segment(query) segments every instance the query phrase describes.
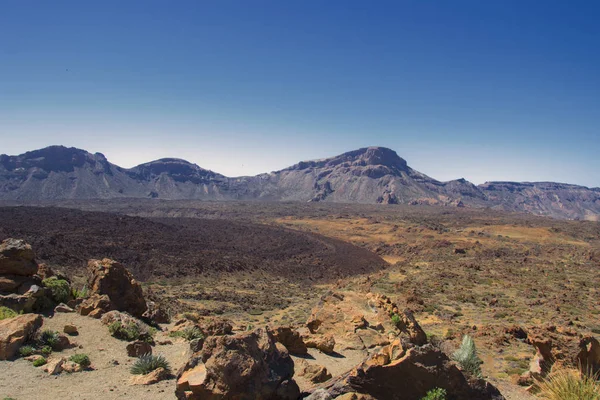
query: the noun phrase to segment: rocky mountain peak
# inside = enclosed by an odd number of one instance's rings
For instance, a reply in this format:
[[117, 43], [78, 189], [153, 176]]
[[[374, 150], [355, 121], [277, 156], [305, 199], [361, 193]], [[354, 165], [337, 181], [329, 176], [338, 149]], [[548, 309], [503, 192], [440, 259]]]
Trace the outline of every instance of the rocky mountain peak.
[[18, 156], [8, 156], [4, 155], [0, 156], [0, 162], [4, 168], [8, 170], [38, 168], [48, 172], [71, 172], [77, 167], [82, 167], [87, 163], [96, 163], [96, 161], [106, 161], [103, 155], [99, 154], [95, 156], [84, 150], [71, 147], [59, 146], [50, 146], [45, 148], [28, 152]]
[[130, 174], [143, 179], [149, 179], [157, 177], [164, 174], [169, 176], [177, 181], [181, 182], [190, 181], [196, 183], [200, 183], [204, 182], [208, 179], [215, 178], [224, 178], [223, 176], [202, 168], [197, 165], [182, 159], [174, 158], [164, 158], [153, 161], [136, 166], [130, 170]]
[[381, 165], [393, 168], [398, 168], [403, 170], [407, 168], [407, 162], [394, 151], [388, 148], [382, 147], [369, 147], [367, 148], [363, 148], [343, 154], [339, 157], [344, 157], [353, 162], [364, 165]]

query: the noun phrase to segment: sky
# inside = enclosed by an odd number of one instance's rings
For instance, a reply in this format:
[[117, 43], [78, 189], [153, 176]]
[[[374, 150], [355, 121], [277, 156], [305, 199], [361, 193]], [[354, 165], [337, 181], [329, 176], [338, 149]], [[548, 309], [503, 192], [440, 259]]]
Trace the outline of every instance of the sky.
[[282, 169], [301, 160], [324, 158], [366, 146], [386, 146], [396, 151], [411, 167], [441, 181], [463, 177], [477, 184], [493, 180], [565, 182], [600, 187], [600, 1], [509, 0], [495, 1], [472, 0], [405, 1], [305, 0], [52, 1], [0, 0], [0, 153], [18, 154], [58, 143], [104, 154], [112, 162], [125, 168], [162, 157], [179, 157], [228, 176], [250, 175]]

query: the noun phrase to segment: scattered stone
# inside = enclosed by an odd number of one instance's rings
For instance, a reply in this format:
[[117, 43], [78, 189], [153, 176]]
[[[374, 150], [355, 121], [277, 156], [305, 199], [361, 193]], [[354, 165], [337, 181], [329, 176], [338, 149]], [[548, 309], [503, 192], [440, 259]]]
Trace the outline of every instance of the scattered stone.
[[72, 346], [67, 336], [60, 334], [57, 339], [56, 350], [60, 351], [63, 350], [70, 348]]
[[17, 354], [20, 347], [42, 326], [43, 320], [42, 315], [30, 314], [25, 314], [0, 321], [0, 360], [12, 359]]
[[232, 398], [240, 400], [262, 398], [275, 398], [285, 400], [296, 400], [300, 394], [299, 388], [293, 379], [294, 364], [284, 346], [275, 342], [271, 333], [266, 329], [258, 329], [253, 332], [234, 335], [216, 336], [211, 336], [207, 338], [201, 351], [194, 354], [185, 366], [179, 371], [176, 394], [179, 399]]
[[291, 354], [298, 354], [300, 355], [307, 354], [307, 347], [304, 341], [299, 333], [290, 327], [277, 327], [272, 329], [273, 336], [276, 341], [284, 345]]
[[168, 378], [168, 372], [163, 368], [159, 368], [154, 370], [148, 374], [144, 375], [132, 376], [130, 383], [133, 385], [149, 385], [154, 384], [167, 378]]
[[43, 359], [44, 357], [41, 355], [33, 354], [35, 355], [28, 356], [24, 358], [27, 361], [33, 362], [39, 359]]
[[306, 400], [332, 400], [333, 398], [326, 390], [322, 389], [318, 389], [308, 396], [303, 399]]
[[74, 336], [79, 334], [78, 330], [76, 326], [71, 324], [68, 324], [64, 326], [63, 331], [65, 333]]
[[62, 370], [66, 372], [71, 373], [81, 372], [83, 369], [80, 364], [70, 361], [65, 361], [62, 365]]
[[147, 309], [141, 286], [124, 266], [116, 261], [105, 258], [102, 260], [90, 260], [88, 263], [88, 273], [89, 275], [87, 285], [91, 294], [106, 295], [116, 310], [125, 311], [136, 317], [141, 318]]
[[140, 357], [146, 354], [152, 354], [152, 346], [148, 343], [144, 341], [138, 341], [140, 340], [129, 343], [126, 347], [127, 353], [129, 357]]
[[70, 313], [74, 312], [74, 309], [63, 303], [61, 303], [55, 307], [54, 312], [57, 313]]
[[59, 358], [57, 359], [53, 359], [49, 360], [44, 369], [44, 371], [48, 373], [48, 375], [58, 375], [63, 369], [63, 365], [66, 361], [66, 359], [64, 358]]
[[308, 363], [305, 361], [298, 366], [298, 376], [302, 376], [313, 383], [321, 383], [326, 381], [332, 378], [332, 376], [324, 366], [318, 364], [314, 364]]
[[170, 340], [163, 340], [161, 341], [157, 341], [157, 344], [160, 345], [171, 345], [174, 343]]

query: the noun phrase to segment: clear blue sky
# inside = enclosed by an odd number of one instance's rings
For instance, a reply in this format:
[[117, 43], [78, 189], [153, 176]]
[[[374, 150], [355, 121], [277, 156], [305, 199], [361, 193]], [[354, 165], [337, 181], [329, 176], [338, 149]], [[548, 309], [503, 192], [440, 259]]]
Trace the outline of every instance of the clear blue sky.
[[248, 175], [280, 169], [301, 160], [330, 156], [360, 147], [378, 145], [394, 149], [414, 168], [442, 181], [462, 177], [477, 183], [492, 180], [552, 180], [600, 187], [600, 1], [505, 0], [497, 1], [352, 1], [348, 0], [198, 1], [50, 1], [0, 0], [0, 153], [15, 154], [57, 143], [103, 153], [113, 162], [126, 167], [161, 157], [176, 156], [228, 175]]

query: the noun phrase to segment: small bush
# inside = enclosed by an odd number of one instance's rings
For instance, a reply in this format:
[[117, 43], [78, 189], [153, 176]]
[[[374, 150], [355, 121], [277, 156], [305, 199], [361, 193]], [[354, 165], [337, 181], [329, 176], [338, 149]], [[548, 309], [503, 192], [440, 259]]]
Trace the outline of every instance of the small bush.
[[446, 390], [441, 388], [436, 388], [427, 392], [426, 396], [421, 399], [422, 400], [446, 400]]
[[138, 359], [131, 368], [130, 373], [137, 375], [145, 375], [159, 368], [164, 368], [168, 372], [170, 372], [170, 366], [168, 362], [164, 357], [159, 355], [157, 356], [149, 354], [145, 354], [138, 358]]
[[0, 306], [0, 320], [16, 317], [18, 314], [17, 312], [9, 308], [4, 306]]
[[401, 320], [400, 316], [396, 313], [394, 313], [391, 317], [391, 319], [392, 323], [396, 326], [400, 324]]
[[86, 285], [85, 284], [81, 290], [75, 289], [77, 288], [72, 288], [72, 297], [76, 299], [83, 298], [87, 298], [89, 294], [89, 291]]
[[68, 360], [78, 364], [83, 368], [88, 368], [91, 364], [89, 357], [85, 354], [73, 354]]
[[462, 343], [459, 349], [454, 353], [452, 358], [457, 362], [458, 362], [463, 370], [476, 377], [481, 378], [482, 374], [480, 366], [482, 362], [480, 358], [478, 357], [475, 344], [473, 340], [470, 336], [466, 335], [463, 338]]
[[50, 346], [44, 346], [40, 349], [40, 353], [45, 356], [49, 356], [52, 352], [52, 347]]
[[43, 285], [51, 290], [51, 296], [54, 301], [58, 303], [65, 303], [69, 300], [71, 292], [70, 285], [66, 280], [60, 279], [56, 277], [51, 277], [43, 280], [42, 283]]
[[600, 384], [598, 381], [599, 376], [591, 373], [581, 373], [579, 370], [562, 368], [550, 373], [547, 378], [538, 384], [540, 390], [539, 397], [551, 400], [600, 400]]
[[38, 342], [43, 346], [49, 346], [54, 349], [59, 343], [59, 333], [55, 331], [49, 330], [48, 329], [41, 332], [38, 338]]
[[27, 357], [32, 355], [35, 353], [35, 349], [34, 347], [29, 345], [24, 345], [26, 346], [22, 346], [19, 350], [19, 354], [23, 357]]
[[43, 358], [39, 358], [33, 361], [33, 366], [36, 367], [42, 366], [46, 364], [47, 362], [46, 358], [42, 357]]
[[108, 326], [109, 331], [112, 336], [119, 339], [128, 341], [132, 341], [140, 339], [141, 333], [138, 325], [133, 323], [125, 325], [119, 321], [115, 321]]
[[199, 328], [195, 326], [191, 326], [179, 331], [170, 332], [169, 336], [174, 337], [181, 337], [189, 341], [196, 339], [203, 339], [206, 337], [205, 336]]

